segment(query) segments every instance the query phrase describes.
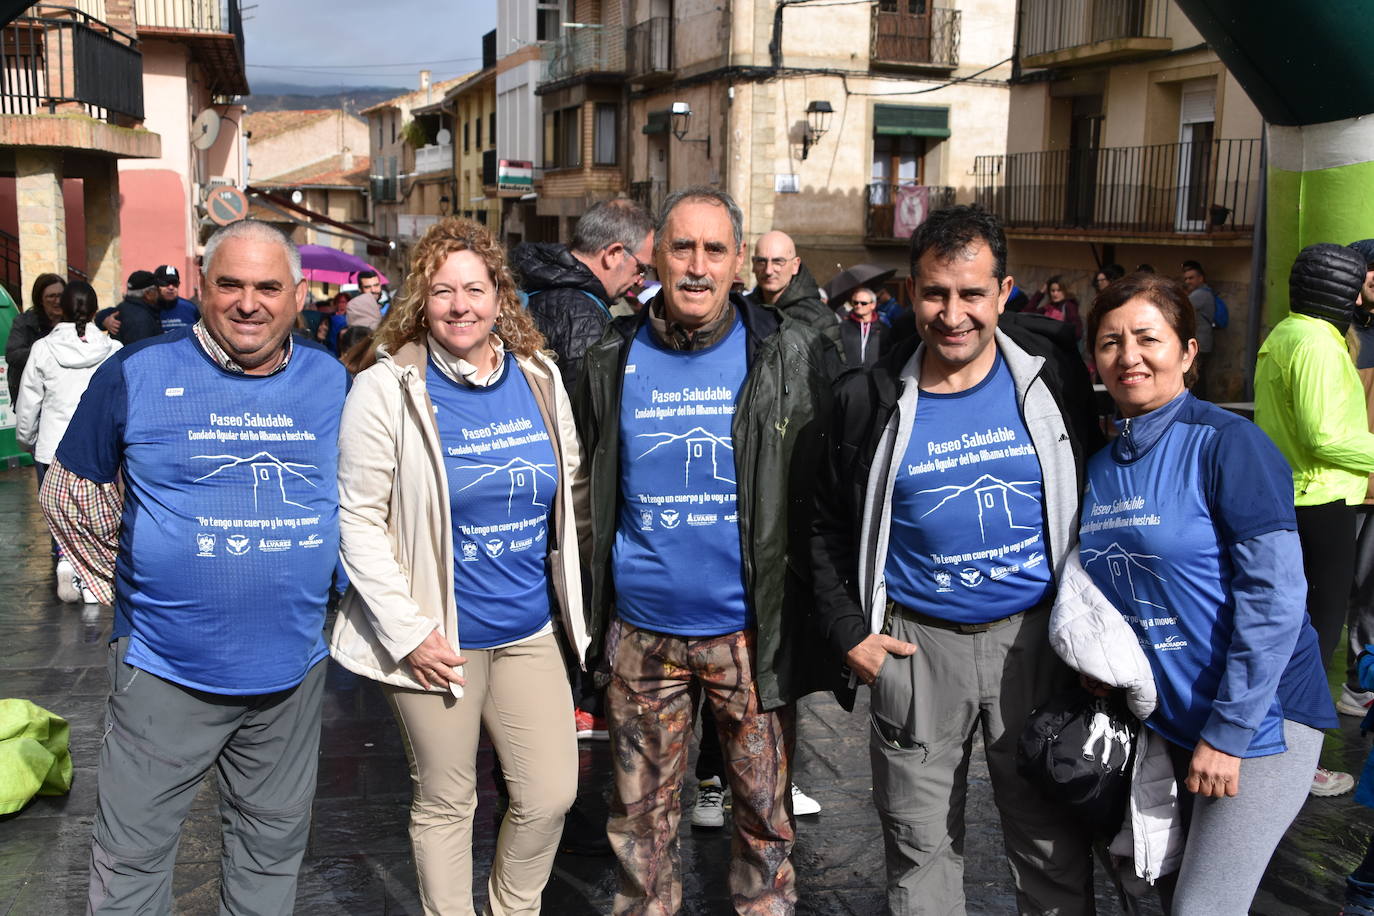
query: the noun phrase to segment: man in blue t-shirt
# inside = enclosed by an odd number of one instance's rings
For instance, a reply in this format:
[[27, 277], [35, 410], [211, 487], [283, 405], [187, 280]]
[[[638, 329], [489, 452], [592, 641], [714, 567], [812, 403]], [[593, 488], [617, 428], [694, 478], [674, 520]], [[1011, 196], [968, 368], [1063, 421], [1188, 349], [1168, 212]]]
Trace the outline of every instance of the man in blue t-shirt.
[[790, 853], [796, 834], [789, 800], [795, 700], [809, 689], [802, 621], [810, 605], [809, 588], [795, 572], [803, 561], [805, 530], [820, 424], [829, 403], [820, 333], [729, 292], [744, 255], [741, 211], [727, 193], [699, 186], [670, 194], [655, 234], [654, 259], [664, 289], [641, 313], [616, 319], [585, 354], [576, 412], [590, 479], [591, 525], [588, 671], [608, 664], [607, 715], [614, 767], [609, 837], [621, 870], [614, 912], [677, 912], [683, 890], [676, 870], [679, 799], [698, 696], [703, 692], [723, 748], [734, 808], [734, 845], [729, 877], [732, 899], [740, 912], [790, 912], [797, 898]]
[[199, 311], [195, 304], [179, 295], [180, 278], [178, 269], [171, 265], [161, 265], [153, 271], [154, 280], [158, 288], [159, 296], [160, 319], [163, 333], [190, 328], [200, 319]]
[[221, 229], [205, 246], [204, 315], [195, 325], [126, 347], [102, 365], [82, 398], [39, 495], [44, 513], [82, 579], [115, 612], [110, 652], [112, 687], [101, 748], [88, 913], [168, 912], [179, 831], [206, 770], [217, 767], [226, 837], [220, 900], [229, 914], [289, 912], [306, 843], [316, 775], [325, 652], [322, 629], [329, 584], [338, 550], [337, 437], [348, 374], [323, 349], [292, 342], [291, 331], [307, 290], [294, 244], [269, 224], [248, 220]]
[[961, 856], [968, 757], [975, 733], [980, 731], [1022, 912], [1092, 913], [1091, 839], [1016, 773], [1016, 744], [1028, 714], [1070, 680], [1047, 641], [1054, 582], [1076, 539], [1083, 449], [1094, 436], [1091, 411], [1066, 408], [1065, 403], [1092, 404], [1086, 374], [1074, 350], [1064, 353], [1012, 319], [998, 327], [1013, 281], [1006, 271], [1006, 241], [998, 220], [982, 209], [960, 206], [934, 212], [912, 237], [910, 292], [919, 339], [898, 346], [867, 375], [849, 376], [838, 385], [830, 468], [820, 481], [812, 558], [822, 629], [855, 676], [872, 687], [870, 744], [874, 798], [883, 827], [891, 911], [963, 912]]

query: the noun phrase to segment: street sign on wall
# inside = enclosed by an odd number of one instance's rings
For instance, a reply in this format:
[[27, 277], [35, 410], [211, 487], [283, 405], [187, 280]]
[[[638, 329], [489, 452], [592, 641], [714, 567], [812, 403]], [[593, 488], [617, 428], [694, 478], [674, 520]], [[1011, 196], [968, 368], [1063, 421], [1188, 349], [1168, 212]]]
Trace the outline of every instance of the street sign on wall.
[[218, 187], [211, 191], [206, 199], [206, 211], [211, 220], [222, 227], [247, 217], [248, 202], [244, 193], [234, 186], [227, 185]]
[[534, 167], [532, 162], [528, 161], [501, 159], [498, 164], [497, 186], [499, 192], [508, 192], [527, 193], [533, 190], [533, 175]]

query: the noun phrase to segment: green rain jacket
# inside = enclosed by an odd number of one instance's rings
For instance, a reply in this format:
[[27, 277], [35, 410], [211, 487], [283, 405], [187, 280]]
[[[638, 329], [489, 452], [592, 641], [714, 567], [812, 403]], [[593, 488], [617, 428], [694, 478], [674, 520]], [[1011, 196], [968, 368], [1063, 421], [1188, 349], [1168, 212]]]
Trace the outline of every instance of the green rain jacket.
[[1256, 372], [1255, 421], [1281, 450], [1293, 470], [1295, 506], [1312, 506], [1341, 501], [1354, 506], [1364, 500], [1369, 476], [1374, 470], [1374, 434], [1370, 434], [1362, 385], [1338, 327], [1323, 319], [1293, 312], [1274, 328], [1259, 351]]
[[[731, 426], [738, 483], [738, 519], [746, 589], [756, 618], [755, 673], [761, 703], [766, 710], [783, 706], [812, 691], [831, 688], [829, 671], [837, 671], [816, 628], [808, 549], [815, 483], [829, 422], [830, 388], [824, 373], [823, 342], [819, 334], [769, 308], [748, 303], [740, 296], [731, 299], [747, 331], [748, 372]], [[638, 315], [615, 319], [598, 342], [587, 350], [574, 410], [590, 482], [592, 544], [586, 609], [589, 638], [587, 670], [606, 670], [613, 661], [606, 637], [614, 616], [615, 595], [611, 561], [620, 504], [619, 427], [624, 371], [632, 340], [649, 313], [648, 306]]]

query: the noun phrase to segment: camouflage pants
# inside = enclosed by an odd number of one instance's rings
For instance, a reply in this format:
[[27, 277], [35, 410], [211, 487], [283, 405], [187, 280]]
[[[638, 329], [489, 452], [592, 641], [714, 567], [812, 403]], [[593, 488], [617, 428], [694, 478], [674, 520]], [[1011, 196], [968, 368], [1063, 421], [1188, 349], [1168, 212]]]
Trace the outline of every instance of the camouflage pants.
[[681, 798], [698, 692], [703, 690], [719, 731], [732, 798], [733, 828], [729, 882], [734, 910], [742, 914], [792, 914], [796, 903], [795, 873], [789, 858], [795, 837], [790, 794], [790, 763], [795, 734], [794, 708], [762, 712], [753, 672], [754, 633], [749, 630], [708, 638], [677, 637], [635, 628], [618, 622], [617, 646], [607, 698], [615, 784], [607, 833], [619, 862], [620, 884], [613, 911], [620, 916], [673, 916], [682, 904], [678, 838]]

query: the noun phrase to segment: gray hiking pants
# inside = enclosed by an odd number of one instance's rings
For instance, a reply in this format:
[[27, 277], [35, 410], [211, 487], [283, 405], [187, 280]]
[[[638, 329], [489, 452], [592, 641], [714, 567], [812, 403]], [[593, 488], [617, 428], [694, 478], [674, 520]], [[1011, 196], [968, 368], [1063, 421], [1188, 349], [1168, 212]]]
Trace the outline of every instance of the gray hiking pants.
[[127, 638], [110, 644], [108, 665], [112, 684], [98, 769], [99, 786], [87, 914], [166, 914], [172, 911], [172, 872], [182, 825], [208, 768], [217, 767], [224, 848], [221, 865], [221, 913], [266, 916], [292, 913], [297, 874], [306, 847], [317, 771], [321, 703], [326, 661], [318, 662], [296, 688], [263, 695], [226, 697], [182, 687], [124, 663]]
[[909, 659], [889, 655], [880, 670], [871, 692], [870, 750], [874, 799], [882, 824], [886, 857], [889, 913], [964, 915], [963, 854], [968, 767], [975, 732], [980, 730], [1020, 913], [1080, 916], [1093, 913], [1091, 836], [1017, 775], [1015, 762], [1017, 742], [1030, 711], [1071, 683], [1071, 674], [1048, 645], [1048, 609], [1041, 607], [977, 633], [965, 633], [894, 615], [891, 635], [919, 647]]

